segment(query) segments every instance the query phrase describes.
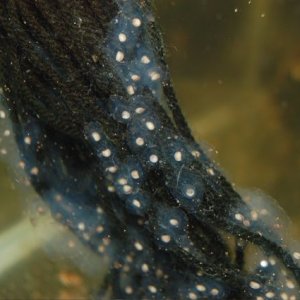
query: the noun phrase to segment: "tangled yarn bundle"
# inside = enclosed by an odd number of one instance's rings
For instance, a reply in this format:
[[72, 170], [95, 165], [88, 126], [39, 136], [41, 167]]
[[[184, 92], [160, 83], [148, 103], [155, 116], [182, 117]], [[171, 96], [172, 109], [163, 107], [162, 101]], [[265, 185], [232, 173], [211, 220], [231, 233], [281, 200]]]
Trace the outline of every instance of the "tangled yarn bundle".
[[[11, 120], [21, 159], [18, 165], [25, 170], [33, 187], [50, 208], [52, 215], [76, 234], [84, 244], [100, 255], [109, 258], [110, 267], [99, 293], [100, 299], [104, 295], [116, 299], [297, 299], [299, 295], [300, 270], [299, 265], [300, 255], [279, 231], [282, 225], [276, 211], [270, 211], [268, 202], [257, 194], [241, 198], [193, 138], [178, 105], [170, 79], [160, 32], [157, 27], [150, 1], [142, 0], [67, 0], [41, 1], [13, 0], [0, 2], [0, 83], [2, 87], [5, 110], [0, 110], [0, 118]], [[246, 252], [250, 244], [260, 255], [260, 260], [254, 263]], [[7, 135], [3, 127], [3, 141]]]

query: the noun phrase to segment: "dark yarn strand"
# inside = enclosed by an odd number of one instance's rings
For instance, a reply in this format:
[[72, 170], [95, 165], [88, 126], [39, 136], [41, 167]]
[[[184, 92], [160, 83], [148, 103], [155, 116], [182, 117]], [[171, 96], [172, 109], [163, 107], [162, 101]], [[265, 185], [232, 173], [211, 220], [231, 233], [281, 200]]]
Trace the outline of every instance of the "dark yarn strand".
[[[47, 1], [11, 0], [0, 3], [0, 83], [3, 90], [6, 112], [0, 110], [0, 118], [5, 119], [7, 113], [11, 120], [21, 159], [20, 165], [24, 168], [33, 186], [50, 208], [52, 215], [76, 234], [83, 244], [110, 261], [110, 268], [99, 290], [99, 299], [108, 293], [111, 299], [295, 299], [299, 296], [300, 269], [299, 264], [300, 256], [275, 229], [277, 220], [264, 217], [267, 210], [240, 196], [195, 141], [178, 105], [166, 62], [162, 39], [153, 15], [151, 1], [143, 0], [81, 0], [71, 1], [61, 0]], [[247, 250], [249, 243], [261, 252], [261, 260], [257, 264], [248, 257]]]

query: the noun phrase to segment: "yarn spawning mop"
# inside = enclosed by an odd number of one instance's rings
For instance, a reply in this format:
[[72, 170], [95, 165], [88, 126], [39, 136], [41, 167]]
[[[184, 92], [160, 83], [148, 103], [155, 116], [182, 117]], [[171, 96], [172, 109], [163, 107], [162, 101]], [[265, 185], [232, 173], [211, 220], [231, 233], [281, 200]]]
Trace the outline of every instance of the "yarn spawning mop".
[[[109, 258], [110, 266], [103, 282], [99, 284], [99, 298], [126, 299], [299, 299], [300, 254], [283, 236], [279, 229], [281, 225], [276, 213], [266, 214], [268, 202], [254, 195], [244, 198], [239, 195], [193, 138], [178, 105], [165, 60], [165, 52], [150, 0], [36, 0], [2, 0], [0, 4], [0, 82], [3, 92], [3, 101], [6, 109], [0, 112], [0, 119], [10, 118], [20, 155], [20, 166], [25, 170], [32, 185], [50, 209], [53, 216], [77, 235], [84, 245], [99, 255]], [[261, 252], [262, 260], [256, 265], [247, 266], [248, 257], [246, 251], [250, 244]], [[236, 243], [227, 243], [229, 235]]]

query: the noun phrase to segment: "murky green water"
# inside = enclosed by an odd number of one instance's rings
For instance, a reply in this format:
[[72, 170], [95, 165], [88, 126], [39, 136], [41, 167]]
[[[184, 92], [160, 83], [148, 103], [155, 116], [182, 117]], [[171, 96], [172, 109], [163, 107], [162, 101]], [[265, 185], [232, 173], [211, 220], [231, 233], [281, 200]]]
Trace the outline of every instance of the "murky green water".
[[[258, 188], [275, 198], [287, 212], [293, 222], [292, 229], [294, 236], [300, 239], [300, 154], [300, 37], [299, 33], [300, 21], [300, 1], [263, 0], [251, 1], [166, 0], [156, 2], [157, 13], [167, 44], [168, 58], [181, 105], [194, 133], [198, 140], [203, 142], [230, 179], [239, 186], [250, 188]], [[4, 273], [0, 273], [0, 299], [20, 299], [25, 295], [38, 299], [48, 296], [69, 299], [67, 295], [76, 295], [83, 298], [86, 294], [85, 285], [86, 278], [81, 276], [80, 270], [69, 261], [59, 265], [55, 263], [56, 259], [38, 247], [29, 255], [24, 257]], [[5, 165], [0, 164], [0, 195], [1, 200], [0, 221], [0, 237], [24, 218], [26, 203], [23, 199], [29, 197], [18, 190]], [[71, 276], [76, 283], [67, 285], [65, 280]], [[70, 275], [78, 274], [77, 279]]]

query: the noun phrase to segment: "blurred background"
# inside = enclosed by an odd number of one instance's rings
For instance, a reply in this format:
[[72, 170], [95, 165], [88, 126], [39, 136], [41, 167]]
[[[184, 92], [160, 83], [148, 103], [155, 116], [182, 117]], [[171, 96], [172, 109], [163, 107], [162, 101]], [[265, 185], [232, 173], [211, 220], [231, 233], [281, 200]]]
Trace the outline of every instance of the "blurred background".
[[[197, 140], [203, 144], [220, 166], [228, 178], [238, 186], [246, 188], [258, 188], [276, 199], [292, 220], [291, 233], [295, 238], [300, 240], [300, 33], [300, 2], [296, 0], [165, 0], [154, 2], [156, 14], [165, 39], [169, 63], [180, 104]], [[0, 166], [0, 196], [1, 200], [0, 219], [0, 299], [87, 299], [89, 291], [94, 287], [98, 273], [90, 268], [87, 276], [86, 270], [76, 263], [76, 257], [72, 260], [63, 260], [46, 246], [52, 239], [51, 234], [56, 237], [56, 232], [42, 231], [46, 236], [43, 242], [36, 240], [37, 223], [33, 217], [28, 217], [26, 200], [34, 197], [32, 191], [16, 189], [15, 180], [3, 162]], [[21, 251], [16, 254], [17, 259], [9, 263], [9, 259], [16, 247]], [[1, 265], [6, 259], [8, 263], [4, 269]], [[23, 237], [24, 243], [20, 243]]]

